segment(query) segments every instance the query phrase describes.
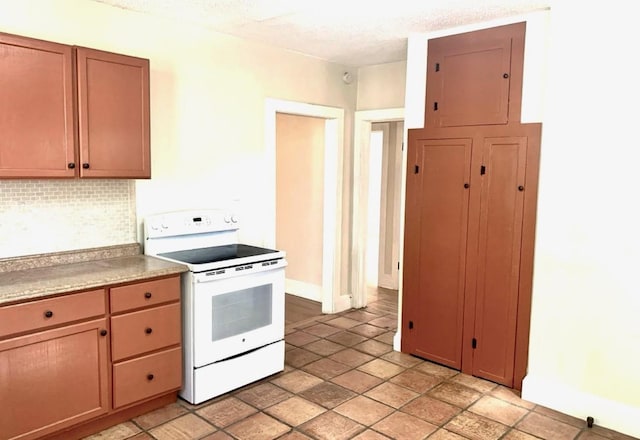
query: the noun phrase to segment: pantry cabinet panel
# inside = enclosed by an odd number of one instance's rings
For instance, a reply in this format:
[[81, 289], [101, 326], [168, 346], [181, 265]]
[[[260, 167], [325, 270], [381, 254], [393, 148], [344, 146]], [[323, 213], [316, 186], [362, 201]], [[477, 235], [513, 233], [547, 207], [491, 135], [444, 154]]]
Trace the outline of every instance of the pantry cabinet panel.
[[519, 286], [519, 280], [527, 149], [527, 139], [522, 137], [486, 138], [484, 144], [482, 162], [486, 169], [481, 184], [477, 263], [478, 271], [476, 286], [469, 286], [475, 290], [475, 335], [477, 346], [473, 353], [473, 374], [501, 383], [511, 384], [513, 380], [514, 357]]
[[407, 204], [406, 213], [403, 300], [403, 351], [427, 358], [454, 368], [461, 368], [461, 352], [465, 270], [471, 153], [472, 139], [448, 139], [444, 140], [410, 140], [407, 174]]
[[427, 70], [427, 86], [425, 116], [425, 127], [430, 128], [503, 124], [520, 121], [525, 22], [511, 25], [498, 27], [433, 39], [428, 41]]
[[75, 177], [75, 156], [72, 51], [71, 46], [0, 33], [0, 177]]
[[80, 172], [81, 177], [113, 177], [150, 178], [149, 109], [149, 60], [84, 48], [77, 48], [78, 99], [80, 156], [81, 167]]
[[107, 338], [103, 333], [106, 328], [106, 318], [96, 320], [16, 338], [0, 341], [0, 394], [4, 403], [0, 415], [0, 439], [5, 440], [11, 439], [30, 440], [106, 413], [109, 409]]

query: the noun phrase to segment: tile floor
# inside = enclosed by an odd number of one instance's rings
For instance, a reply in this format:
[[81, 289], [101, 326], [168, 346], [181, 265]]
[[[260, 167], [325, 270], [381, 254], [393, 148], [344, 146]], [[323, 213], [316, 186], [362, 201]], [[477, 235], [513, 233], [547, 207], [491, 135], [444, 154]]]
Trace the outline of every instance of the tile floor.
[[585, 422], [520, 399], [514, 390], [391, 350], [396, 325], [397, 301], [395, 295], [383, 292], [370, 296], [368, 308], [312, 318], [286, 326], [286, 366], [283, 372], [197, 406], [181, 401], [128, 421], [92, 436], [87, 439], [132, 440], [207, 440], [224, 439], [257, 440], [280, 439], [299, 440], [306, 439], [329, 440], [357, 439], [364, 440], [390, 439], [471, 440], [631, 440], [631, 437], [595, 426], [589, 430]]

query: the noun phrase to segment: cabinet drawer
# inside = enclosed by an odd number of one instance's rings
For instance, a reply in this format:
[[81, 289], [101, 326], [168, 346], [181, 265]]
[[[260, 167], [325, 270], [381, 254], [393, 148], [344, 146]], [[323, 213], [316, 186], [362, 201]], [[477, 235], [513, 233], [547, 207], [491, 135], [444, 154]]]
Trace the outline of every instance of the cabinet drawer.
[[91, 291], [13, 305], [0, 308], [0, 338], [14, 334], [32, 331], [80, 320], [104, 315], [106, 311], [104, 289]]
[[113, 387], [114, 391], [113, 402], [113, 407], [117, 408], [166, 392], [177, 390], [182, 386], [182, 355], [180, 347], [158, 353], [115, 364], [113, 368]]
[[114, 288], [110, 288], [111, 312], [115, 313], [177, 300], [180, 298], [180, 275], [174, 277], [144, 282]]
[[179, 302], [171, 304], [129, 313], [111, 318], [112, 344], [112, 359], [115, 361], [181, 343], [181, 315]]

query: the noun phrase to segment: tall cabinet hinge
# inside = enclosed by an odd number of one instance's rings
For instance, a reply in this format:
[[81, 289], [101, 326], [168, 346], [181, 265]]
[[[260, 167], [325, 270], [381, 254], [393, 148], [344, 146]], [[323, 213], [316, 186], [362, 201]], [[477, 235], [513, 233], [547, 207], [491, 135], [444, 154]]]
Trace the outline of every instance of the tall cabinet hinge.
[[476, 349], [477, 347], [477, 340], [478, 339], [474, 338], [472, 340], [472, 349]]
[[480, 168], [480, 174], [482, 175], [486, 174], [486, 166], [484, 165], [483, 164]]

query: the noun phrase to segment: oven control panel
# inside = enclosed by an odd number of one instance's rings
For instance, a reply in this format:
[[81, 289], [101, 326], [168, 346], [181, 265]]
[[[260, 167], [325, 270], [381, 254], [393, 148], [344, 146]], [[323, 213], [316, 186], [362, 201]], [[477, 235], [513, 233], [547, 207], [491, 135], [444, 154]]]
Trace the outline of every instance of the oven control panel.
[[233, 231], [239, 229], [239, 223], [238, 216], [234, 213], [230, 211], [208, 209], [210, 210], [200, 210], [178, 211], [163, 213], [146, 217], [144, 223], [145, 238], [169, 237], [203, 233], [208, 233], [228, 231]]

